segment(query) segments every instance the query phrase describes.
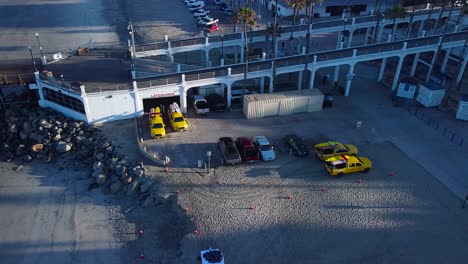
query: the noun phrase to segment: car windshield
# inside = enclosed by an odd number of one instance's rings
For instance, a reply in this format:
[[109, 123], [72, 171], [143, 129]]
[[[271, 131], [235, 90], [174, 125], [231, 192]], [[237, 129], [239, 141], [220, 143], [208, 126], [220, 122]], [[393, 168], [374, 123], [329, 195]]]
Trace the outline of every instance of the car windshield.
[[153, 130], [154, 129], [163, 128], [163, 127], [162, 123], [156, 123], [152, 125]]
[[174, 122], [184, 122], [184, 118], [182, 117], [176, 117], [175, 119], [174, 117]]
[[195, 106], [199, 109], [207, 108], [207, 103], [204, 101], [197, 101], [195, 104]]
[[272, 146], [268, 144], [266, 145], [261, 145], [260, 148], [261, 151], [268, 151], [272, 150]]

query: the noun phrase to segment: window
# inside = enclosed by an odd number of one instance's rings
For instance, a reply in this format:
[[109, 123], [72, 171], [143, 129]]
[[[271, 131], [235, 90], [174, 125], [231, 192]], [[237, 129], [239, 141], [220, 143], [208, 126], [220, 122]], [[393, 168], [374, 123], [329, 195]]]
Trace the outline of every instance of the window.
[[43, 88], [43, 91], [45, 99], [49, 101], [70, 109], [75, 111], [81, 113], [85, 114], [84, 106], [81, 100], [77, 98], [63, 94], [61, 91], [57, 91], [47, 88]]
[[358, 167], [362, 166], [362, 164], [360, 163], [356, 163], [357, 168]]
[[335, 152], [338, 153], [345, 153], [349, 151], [346, 149], [339, 149]]
[[349, 164], [349, 167], [353, 168], [354, 166], [355, 168], [355, 164]]

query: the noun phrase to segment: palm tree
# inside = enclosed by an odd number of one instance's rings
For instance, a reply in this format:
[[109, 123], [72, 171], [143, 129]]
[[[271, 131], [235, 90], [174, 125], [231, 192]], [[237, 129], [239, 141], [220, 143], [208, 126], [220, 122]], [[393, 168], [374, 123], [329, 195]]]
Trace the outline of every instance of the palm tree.
[[392, 27], [391, 40], [392, 42], [395, 38], [395, 35], [397, 27], [396, 20], [398, 18], [404, 18], [406, 15], [406, 11], [402, 6], [398, 4], [387, 10], [385, 16], [393, 20]]
[[287, 6], [293, 8], [293, 25], [295, 25], [296, 19], [299, 12], [301, 10], [305, 8], [305, 0], [286, 0], [286, 2]]
[[321, 6], [324, 0], [305, 0], [305, 6], [307, 7], [308, 15], [309, 18], [307, 31], [306, 38], [306, 53], [307, 55], [310, 51], [310, 40], [311, 34], [310, 30], [312, 22], [312, 16], [314, 15], [314, 11], [315, 3], [317, 3]]
[[427, 22], [424, 21], [422, 22], [424, 27], [422, 28], [427, 31], [429, 30], [429, 26], [426, 23], [430, 22], [432, 16], [433, 10], [437, 1], [438, 0], [433, 0], [431, 1], [427, 1], [429, 2], [431, 6], [430, 10], [428, 14], [428, 18], [426, 20]]
[[[279, 24], [270, 24], [266, 29], [265, 34], [266, 32], [265, 38], [266, 42], [265, 40], [266, 45], [265, 48], [265, 52], [269, 53], [268, 50], [269, 50], [268, 46], [269, 42], [269, 37], [274, 35], [277, 37], [281, 36], [281, 28]], [[271, 51], [275, 50], [274, 49], [274, 41], [272, 41], [271, 47]]]
[[409, 36], [411, 31], [411, 26], [414, 19], [414, 16], [416, 8], [417, 0], [413, 0], [413, 8], [410, 19], [408, 26], [408, 29], [406, 34], [405, 39], [408, 39]]
[[453, 9], [455, 5], [455, 0], [451, 0], [451, 5], [448, 17], [447, 16], [446, 22], [444, 26], [443, 35], [447, 34], [446, 33], [447, 27], [449, 23], [453, 10]]
[[255, 22], [256, 14], [254, 10], [246, 6], [242, 6], [234, 15], [234, 19], [235, 23], [243, 24], [244, 30], [244, 46], [246, 59], [248, 56], [247, 33], [247, 26], [253, 27], [251, 26], [255, 25]]
[[376, 0], [375, 8], [376, 6], [375, 14], [377, 18], [375, 31], [374, 34], [374, 40], [376, 44], [379, 40], [376, 38], [378, 38], [378, 34], [379, 28], [381, 17], [381, 0]]

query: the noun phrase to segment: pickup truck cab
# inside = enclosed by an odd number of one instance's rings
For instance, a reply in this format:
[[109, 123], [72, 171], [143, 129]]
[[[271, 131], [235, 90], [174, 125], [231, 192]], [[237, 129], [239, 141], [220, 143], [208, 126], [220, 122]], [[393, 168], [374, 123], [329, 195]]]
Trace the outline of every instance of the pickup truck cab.
[[155, 107], [157, 108], [151, 108], [149, 118], [150, 130], [151, 138], [163, 138], [166, 136], [165, 125], [163, 121], [162, 115], [159, 107]]
[[219, 137], [218, 145], [222, 153], [223, 159], [223, 163], [225, 164], [232, 165], [236, 164], [241, 163], [242, 160], [240, 155], [232, 138], [228, 137], [221, 137], [220, 139]]
[[240, 137], [236, 139], [236, 146], [238, 149], [243, 161], [247, 162], [251, 162], [258, 161], [259, 159], [259, 154], [257, 150], [250, 140], [248, 138], [244, 137]]
[[175, 103], [173, 103], [169, 105], [168, 116], [170, 122], [173, 129], [173, 131], [187, 131], [188, 129], [188, 125], [185, 118], [184, 118], [177, 103], [173, 102]]
[[206, 114], [209, 112], [209, 107], [205, 98], [201, 95], [193, 95], [191, 99], [195, 112], [197, 115]]
[[368, 172], [372, 167], [372, 162], [368, 158], [362, 157], [343, 155], [339, 155], [341, 156], [336, 156], [326, 159], [324, 164], [325, 168], [329, 173], [330, 175], [335, 176], [341, 176], [345, 174], [357, 172]]

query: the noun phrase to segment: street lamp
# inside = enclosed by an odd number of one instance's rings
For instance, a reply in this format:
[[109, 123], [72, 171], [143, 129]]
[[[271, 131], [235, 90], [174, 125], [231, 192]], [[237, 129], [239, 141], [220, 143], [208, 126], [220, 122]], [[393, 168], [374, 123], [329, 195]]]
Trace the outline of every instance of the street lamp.
[[42, 47], [40, 43], [39, 36], [38, 32], [35, 33], [37, 40], [41, 55], [41, 62], [43, 58], [44, 57], [43, 52], [43, 51]]
[[35, 72], [37, 72], [37, 68], [36, 65], [32, 52], [31, 46], [28, 46], [28, 47], [31, 57], [34, 67]]

